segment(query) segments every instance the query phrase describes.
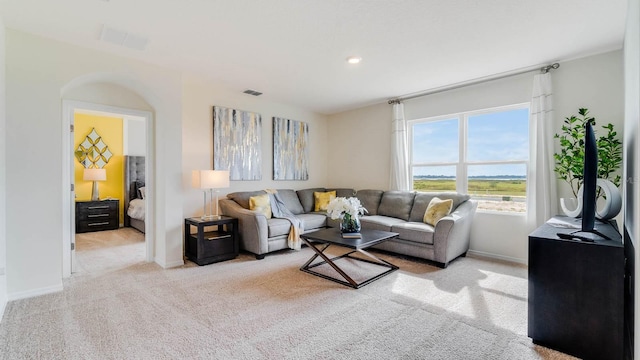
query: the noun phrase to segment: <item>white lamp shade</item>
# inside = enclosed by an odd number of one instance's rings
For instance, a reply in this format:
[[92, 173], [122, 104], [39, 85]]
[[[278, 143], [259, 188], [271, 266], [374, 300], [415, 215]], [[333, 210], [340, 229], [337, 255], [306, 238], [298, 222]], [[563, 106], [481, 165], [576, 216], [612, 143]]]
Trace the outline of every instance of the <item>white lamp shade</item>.
[[192, 187], [200, 189], [204, 189], [225, 188], [229, 187], [229, 171], [224, 170], [194, 170], [192, 173]]
[[221, 188], [228, 188], [230, 185], [230, 175], [228, 170], [213, 170], [213, 175], [212, 173], [213, 178], [212, 180], [213, 184], [212, 188], [220, 189]]
[[84, 168], [83, 179], [83, 180], [88, 181], [106, 181], [107, 177], [106, 176], [106, 169], [89, 168], [85, 169]]

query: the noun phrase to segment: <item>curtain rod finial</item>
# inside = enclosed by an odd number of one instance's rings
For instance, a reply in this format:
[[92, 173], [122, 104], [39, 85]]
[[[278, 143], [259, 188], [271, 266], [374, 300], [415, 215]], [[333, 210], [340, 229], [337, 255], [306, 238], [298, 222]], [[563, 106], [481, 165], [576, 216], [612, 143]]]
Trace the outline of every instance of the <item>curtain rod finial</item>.
[[557, 69], [561, 66], [560, 65], [559, 63], [553, 63], [553, 64], [545, 66], [540, 69], [542, 74], [547, 73], [552, 69]]

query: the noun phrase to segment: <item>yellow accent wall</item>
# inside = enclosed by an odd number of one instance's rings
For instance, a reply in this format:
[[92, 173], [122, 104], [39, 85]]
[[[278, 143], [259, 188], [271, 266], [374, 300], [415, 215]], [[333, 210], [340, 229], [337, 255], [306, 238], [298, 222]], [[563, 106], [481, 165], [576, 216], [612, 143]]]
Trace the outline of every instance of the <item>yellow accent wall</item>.
[[[74, 119], [74, 151], [90, 132], [94, 127], [113, 155], [109, 161], [104, 167], [106, 171], [107, 180], [98, 182], [100, 199], [109, 198], [119, 199], [119, 211], [120, 225], [124, 220], [124, 187], [123, 122], [122, 118], [82, 114], [75, 114]], [[84, 167], [74, 156], [75, 184], [76, 200], [91, 200], [92, 182], [83, 180], [83, 171]]]

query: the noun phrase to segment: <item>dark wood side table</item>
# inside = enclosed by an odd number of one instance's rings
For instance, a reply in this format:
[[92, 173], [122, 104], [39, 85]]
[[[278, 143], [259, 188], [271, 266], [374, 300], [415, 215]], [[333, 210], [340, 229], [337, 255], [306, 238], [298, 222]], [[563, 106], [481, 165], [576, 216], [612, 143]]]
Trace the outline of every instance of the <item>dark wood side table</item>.
[[117, 230], [119, 227], [119, 200], [115, 199], [110, 200], [88, 201], [76, 201], [76, 233], [81, 233], [108, 230]]
[[[185, 256], [190, 260], [199, 265], [205, 265], [221, 261], [232, 259], [238, 256], [239, 252], [238, 219], [221, 215], [220, 219], [210, 219], [204, 220], [200, 218], [185, 218], [184, 236]], [[196, 227], [196, 232], [192, 234], [192, 227]]]
[[[528, 334], [535, 343], [585, 359], [623, 359], [624, 289], [624, 272], [625, 260], [621, 238], [614, 225], [597, 223], [597, 230], [609, 236], [612, 240], [600, 239], [590, 242], [558, 238], [558, 233], [568, 233], [574, 230], [554, 227], [547, 223], [538, 228], [529, 235], [528, 302]], [[556, 217], [556, 219], [579, 225], [580, 219]]]

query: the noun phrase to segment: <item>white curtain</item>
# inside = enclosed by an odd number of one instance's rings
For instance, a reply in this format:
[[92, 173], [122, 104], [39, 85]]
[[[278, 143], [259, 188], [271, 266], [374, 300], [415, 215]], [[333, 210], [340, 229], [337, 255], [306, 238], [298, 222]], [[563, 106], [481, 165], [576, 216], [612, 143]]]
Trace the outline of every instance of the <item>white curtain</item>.
[[531, 104], [530, 131], [530, 158], [527, 188], [528, 204], [527, 209], [529, 230], [532, 230], [546, 222], [552, 216], [557, 215], [558, 205], [556, 186], [556, 178], [554, 170], [555, 162], [553, 156], [554, 150], [553, 127], [553, 112], [552, 85], [550, 73], [534, 75], [533, 94]]
[[393, 105], [393, 115], [391, 145], [391, 167], [390, 190], [395, 190], [408, 191], [410, 188], [408, 155], [408, 138], [407, 125], [404, 116], [404, 105], [398, 102]]

